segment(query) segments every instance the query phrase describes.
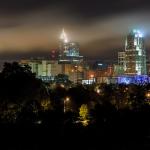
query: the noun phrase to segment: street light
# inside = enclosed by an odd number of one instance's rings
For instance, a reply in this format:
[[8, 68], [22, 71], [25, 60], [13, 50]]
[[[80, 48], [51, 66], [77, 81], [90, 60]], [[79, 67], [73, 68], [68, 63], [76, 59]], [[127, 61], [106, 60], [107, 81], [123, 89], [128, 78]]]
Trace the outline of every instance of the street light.
[[66, 112], [66, 108], [67, 104], [70, 100], [69, 96], [68, 98], [67, 96], [64, 100], [64, 114]]
[[91, 74], [90, 77], [92, 81], [92, 85], [94, 82], [94, 74]]
[[145, 97], [146, 95], [146, 101], [149, 105], [150, 103], [150, 90], [147, 91]]
[[78, 83], [78, 66], [76, 64], [75, 68], [76, 74], [76, 83]]
[[96, 93], [97, 91], [97, 94], [100, 94], [100, 89], [97, 89]]

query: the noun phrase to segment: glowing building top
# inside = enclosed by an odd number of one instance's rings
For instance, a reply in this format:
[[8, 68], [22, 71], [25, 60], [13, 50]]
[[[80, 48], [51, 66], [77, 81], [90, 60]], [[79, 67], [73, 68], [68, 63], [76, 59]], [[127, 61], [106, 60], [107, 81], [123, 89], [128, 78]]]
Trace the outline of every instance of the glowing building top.
[[143, 34], [140, 30], [134, 29], [133, 32], [135, 35], [135, 37], [141, 37], [142, 39], [143, 35]]
[[59, 50], [59, 62], [64, 62], [62, 63], [66, 62], [64, 63], [69, 62], [69, 63], [72, 62], [81, 62], [79, 61], [83, 59], [83, 56], [80, 56], [79, 50], [79, 46], [78, 42], [72, 42], [68, 41], [68, 39], [67, 35], [64, 30], [63, 28], [61, 35], [60, 35]]
[[[129, 50], [134, 49], [138, 51], [145, 51], [144, 50], [144, 37], [142, 33], [143, 32], [138, 31], [140, 30], [133, 29], [135, 30], [131, 30], [133, 31], [129, 33], [126, 39], [126, 43], [125, 47], [126, 45], [126, 50]], [[138, 52], [140, 53], [142, 52]]]
[[61, 40], [65, 43], [69, 42], [68, 41], [67, 35], [66, 34], [63, 28], [61, 35], [60, 36], [60, 40]]

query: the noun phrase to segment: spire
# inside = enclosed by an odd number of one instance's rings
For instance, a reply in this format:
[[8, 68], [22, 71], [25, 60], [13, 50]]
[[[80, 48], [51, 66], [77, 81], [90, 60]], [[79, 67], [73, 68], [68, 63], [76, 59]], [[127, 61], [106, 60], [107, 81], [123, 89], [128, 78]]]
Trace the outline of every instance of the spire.
[[67, 35], [66, 34], [64, 29], [64, 27], [60, 36], [60, 39], [65, 43], [69, 42], [68, 41]]

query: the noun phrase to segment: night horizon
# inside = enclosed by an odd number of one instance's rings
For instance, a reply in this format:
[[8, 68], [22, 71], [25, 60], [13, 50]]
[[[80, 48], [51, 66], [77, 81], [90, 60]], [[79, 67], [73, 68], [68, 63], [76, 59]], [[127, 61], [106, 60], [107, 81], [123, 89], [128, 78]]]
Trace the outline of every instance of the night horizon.
[[9, 150], [43, 150], [47, 149], [80, 150], [104, 150], [108, 149], [123, 150], [133, 150], [137, 148], [144, 150], [150, 149], [150, 18], [150, 0], [58, 0], [1, 0], [0, 3], [0, 138], [0, 149]]
[[38, 1], [33, 0], [27, 1], [28, 0], [19, 1], [17, 0], [13, 1], [8, 0], [2, 1], [0, 3], [1, 12], [0, 10], [0, 44], [0, 49], [1, 59], [5, 59], [8, 55], [8, 58], [14, 59], [19, 57], [21, 59], [22, 55], [24, 54], [28, 57], [36, 56], [36, 52], [40, 51], [41, 56], [43, 50], [43, 55], [53, 49], [58, 49], [59, 37], [62, 30], [64, 27], [70, 41], [75, 41], [79, 42], [80, 46], [80, 50], [82, 54], [90, 58], [103, 59], [110, 59], [115, 60], [117, 55], [115, 55], [118, 51], [122, 51], [124, 49], [125, 39], [126, 35], [133, 29], [135, 28], [140, 30], [144, 33], [146, 41], [146, 47], [147, 53], [149, 56], [150, 40], [149, 16], [150, 12], [148, 8], [149, 1], [145, 0], [139, 0], [135, 2], [135, 0], [122, 2], [118, 1], [114, 2], [110, 0], [106, 1], [100, 1], [96, 0], [92, 1], [83, 1], [81, 2], [77, 0], [73, 2], [71, 1], [64, 0], [60, 2], [56, 1], [50, 1], [46, 0], [42, 1], [38, 0]]

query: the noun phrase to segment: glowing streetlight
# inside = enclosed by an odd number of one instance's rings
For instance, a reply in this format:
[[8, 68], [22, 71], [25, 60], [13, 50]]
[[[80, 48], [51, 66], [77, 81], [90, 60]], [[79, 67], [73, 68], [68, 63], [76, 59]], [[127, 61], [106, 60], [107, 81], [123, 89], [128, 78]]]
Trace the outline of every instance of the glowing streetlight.
[[64, 114], [66, 111], [67, 103], [71, 100], [69, 99], [71, 98], [67, 97], [64, 99]]
[[65, 87], [64, 84], [61, 84], [60, 87], [63, 88]]
[[150, 99], [150, 92], [149, 90], [146, 94], [146, 98], [149, 99]]
[[70, 98], [68, 97], [67, 96], [65, 101], [68, 102], [70, 101]]
[[149, 105], [150, 103], [150, 90], [148, 90], [145, 95], [146, 99], [146, 101]]
[[73, 66], [75, 67], [76, 77], [76, 81], [78, 84], [78, 66], [76, 65], [77, 66]]
[[99, 95], [100, 93], [100, 89], [97, 89], [96, 93], [97, 92]]

